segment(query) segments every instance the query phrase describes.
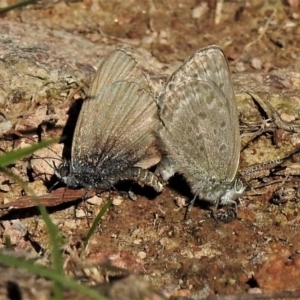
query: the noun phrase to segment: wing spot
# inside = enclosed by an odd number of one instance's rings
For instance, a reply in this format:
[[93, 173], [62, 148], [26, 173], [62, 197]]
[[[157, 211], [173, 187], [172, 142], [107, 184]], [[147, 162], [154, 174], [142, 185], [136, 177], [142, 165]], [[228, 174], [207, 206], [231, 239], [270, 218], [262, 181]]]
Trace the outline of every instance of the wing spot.
[[205, 148], [204, 145], [201, 145], [199, 148], [199, 149], [201, 152], [205, 152]]
[[167, 88], [170, 90], [168, 91], [173, 91], [175, 87], [175, 86], [174, 82], [169, 82]]
[[226, 152], [227, 148], [227, 145], [223, 143], [222, 143], [219, 148], [219, 152], [222, 153]]
[[200, 85], [197, 85], [195, 89], [195, 91], [197, 95], [201, 95], [201, 90], [202, 92]]
[[198, 118], [203, 119], [207, 119], [207, 114], [205, 112], [201, 111], [197, 114]]
[[206, 93], [207, 97], [206, 96], [206, 101], [208, 105], [212, 105], [215, 101], [214, 93], [213, 93], [212, 89], [207, 89]]
[[220, 124], [221, 129], [222, 128], [225, 128], [226, 126], [226, 122], [224, 121], [223, 120]]

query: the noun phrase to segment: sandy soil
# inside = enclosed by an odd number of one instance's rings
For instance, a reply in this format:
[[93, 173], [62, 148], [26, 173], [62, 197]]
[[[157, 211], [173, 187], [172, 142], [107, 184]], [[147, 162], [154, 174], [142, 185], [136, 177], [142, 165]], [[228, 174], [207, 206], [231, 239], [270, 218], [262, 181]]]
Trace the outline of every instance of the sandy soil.
[[[199, 200], [190, 213], [190, 222], [183, 222], [185, 209], [177, 206], [180, 197], [192, 198], [187, 183], [179, 176], [175, 177], [160, 195], [149, 188], [142, 188], [135, 184], [118, 186], [118, 192], [104, 193], [99, 197], [84, 203], [78, 200], [50, 208], [51, 216], [65, 238], [68, 250], [65, 255], [77, 268], [81, 264], [102, 266], [105, 270], [100, 281], [104, 282], [106, 272], [112, 266], [120, 267], [139, 277], [129, 280], [126, 272], [111, 277], [125, 277], [127, 288], [141, 283], [141, 290], [148, 291], [136, 299], [205, 299], [219, 294], [221, 299], [283, 299], [300, 299], [299, 188], [300, 165], [297, 150], [299, 146], [300, 76], [300, 1], [260, 1], [173, 1], [107, 1], [97, 0], [65, 1], [45, 0], [0, 15], [1, 59], [0, 107], [1, 111], [1, 150], [5, 151], [32, 143], [37, 138], [36, 129], [40, 128], [44, 138], [60, 135], [65, 125], [69, 106], [76, 100], [81, 98], [94, 73], [94, 68], [108, 51], [118, 45], [130, 49], [142, 66], [152, 77], [159, 76], [165, 80], [178, 65], [195, 50], [215, 43], [223, 48], [230, 64], [239, 112], [242, 146], [240, 172], [248, 188], [239, 205], [238, 218], [228, 223], [219, 222], [210, 217], [210, 207]], [[36, 254], [49, 250], [49, 241], [45, 226], [38, 212], [28, 208], [8, 213], [4, 208], [1, 223], [1, 244], [4, 248], [9, 235], [13, 248]], [[21, 176], [38, 195], [45, 195], [53, 180], [48, 182], [55, 171], [38, 158], [30, 161], [34, 172], [28, 176], [26, 160], [11, 166], [12, 171]], [[0, 201], [6, 205], [22, 196], [22, 188], [11, 179], [0, 174]], [[109, 198], [114, 198], [114, 203], [102, 219], [86, 250], [82, 251], [81, 243], [95, 217]], [[41, 150], [38, 157], [61, 157], [62, 145], [54, 145], [51, 150]], [[136, 194], [136, 201], [130, 200], [127, 194], [129, 188]], [[12, 5], [14, 0], [1, 0], [1, 7]], [[115, 294], [111, 292], [111, 298], [121, 300]], [[247, 92], [257, 96], [254, 100]], [[135, 298], [124, 293], [129, 300]], [[151, 283], [151, 288], [144, 280]]]

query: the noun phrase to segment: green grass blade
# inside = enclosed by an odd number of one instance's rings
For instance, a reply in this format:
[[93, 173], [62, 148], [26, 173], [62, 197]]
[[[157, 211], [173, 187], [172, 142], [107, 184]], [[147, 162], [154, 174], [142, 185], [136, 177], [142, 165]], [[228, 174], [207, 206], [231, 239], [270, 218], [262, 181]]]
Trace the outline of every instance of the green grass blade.
[[84, 247], [86, 247], [88, 243], [89, 240], [96, 229], [102, 217], [112, 204], [112, 200], [109, 200], [103, 207], [97, 216], [94, 220], [91, 227], [90, 228], [84, 240]]
[[[0, 156], [0, 171], [8, 176], [12, 178], [21, 185], [24, 189], [32, 198], [36, 203], [38, 207], [46, 226], [52, 247], [51, 251], [53, 267], [58, 274], [63, 274], [63, 261], [61, 253], [61, 247], [63, 244], [58, 228], [54, 224], [48, 214], [45, 207], [41, 204], [38, 198], [32, 190], [28, 188], [27, 184], [20, 178], [14, 174], [9, 170], [4, 167], [27, 155], [31, 154], [35, 151], [39, 149], [47, 146], [59, 140], [54, 138], [54, 140], [46, 141], [21, 149], [15, 150], [8, 153]], [[54, 299], [58, 300], [62, 298], [62, 294], [63, 290], [59, 282], [54, 283]]]
[[30, 146], [15, 150], [9, 152], [0, 156], [0, 168], [2, 168], [7, 166], [26, 156], [31, 154], [36, 151], [49, 145], [58, 142], [59, 140], [57, 137], [56, 139], [48, 140], [37, 143]]
[[5, 254], [0, 252], [0, 262], [1, 264], [18, 268], [24, 269], [39, 276], [52, 280], [54, 282], [59, 283], [62, 287], [71, 289], [77, 291], [83, 295], [87, 296], [93, 299], [102, 300], [109, 300], [105, 297], [98, 294], [100, 293], [89, 287], [82, 285], [78, 283], [74, 280], [56, 272], [56, 270], [42, 266], [36, 265], [31, 262]]

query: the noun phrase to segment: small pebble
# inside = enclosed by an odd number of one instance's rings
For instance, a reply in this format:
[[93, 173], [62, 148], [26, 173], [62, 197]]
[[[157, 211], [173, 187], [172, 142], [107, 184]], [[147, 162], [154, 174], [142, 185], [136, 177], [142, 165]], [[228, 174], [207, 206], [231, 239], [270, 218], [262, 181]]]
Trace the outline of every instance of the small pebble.
[[137, 253], [137, 257], [141, 259], [145, 259], [146, 257], [146, 252], [142, 251], [138, 252], [140, 253]]
[[134, 192], [130, 191], [128, 193], [129, 198], [134, 201], [138, 200], [137, 199], [137, 197]]
[[235, 67], [238, 72], [244, 72], [246, 70], [245, 66], [243, 62], [237, 62]]
[[175, 248], [179, 246], [178, 245], [173, 239], [165, 237], [163, 237], [163, 238], [159, 240], [159, 242], [166, 250], [170, 250]]
[[283, 121], [287, 122], [291, 122], [295, 121], [296, 117], [294, 115], [290, 115], [285, 113], [281, 113], [281, 114], [280, 116]]
[[116, 206], [121, 205], [124, 200], [121, 196], [117, 196], [113, 199], [112, 204]]
[[194, 8], [192, 11], [192, 18], [195, 19], [200, 19], [208, 12], [209, 8], [207, 3], [205, 2], [202, 3]]
[[255, 69], [262, 69], [262, 65], [263, 65], [261, 60], [257, 58], [253, 58], [250, 63], [251, 67]]
[[133, 241], [133, 244], [138, 245], [140, 245], [142, 243], [142, 239], [137, 239]]
[[86, 217], [86, 214], [84, 210], [82, 209], [77, 209], [75, 213], [76, 218], [81, 218]]
[[189, 201], [185, 198], [181, 196], [177, 196], [176, 198], [175, 196], [175, 204], [180, 208], [187, 206], [189, 203]]
[[257, 288], [250, 288], [248, 291], [249, 294], [261, 294], [262, 292], [262, 290], [261, 289], [256, 287]]
[[102, 204], [103, 200], [102, 198], [96, 195], [94, 196], [93, 197], [86, 200], [86, 201], [88, 204], [100, 206]]

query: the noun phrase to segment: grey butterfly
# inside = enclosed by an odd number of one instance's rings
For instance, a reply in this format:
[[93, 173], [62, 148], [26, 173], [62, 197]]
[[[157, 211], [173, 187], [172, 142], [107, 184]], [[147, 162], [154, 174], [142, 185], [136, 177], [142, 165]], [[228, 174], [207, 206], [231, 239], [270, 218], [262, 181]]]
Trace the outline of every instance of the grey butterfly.
[[159, 131], [159, 135], [165, 156], [156, 171], [166, 180], [176, 172], [181, 173], [187, 180], [195, 196], [192, 202], [198, 197], [217, 205], [236, 205], [235, 200], [244, 193], [245, 187], [238, 188], [235, 179], [239, 163], [240, 149], [240, 140], [238, 116], [234, 93], [231, 80], [231, 75], [227, 61], [221, 48], [213, 45], [199, 50], [191, 56], [174, 72], [157, 98], [159, 113], [163, 125]]
[[157, 105], [151, 96], [151, 92], [146, 78], [137, 66], [137, 62], [128, 54], [122, 50], [118, 49], [109, 54], [101, 63], [88, 91], [87, 99], [83, 104], [77, 121], [73, 138], [71, 158], [70, 162], [65, 161], [56, 171], [57, 176], [69, 187], [84, 187], [88, 189], [93, 188], [104, 190], [109, 188], [120, 180], [135, 180], [142, 185], [149, 185], [158, 191], [162, 191], [162, 181], [146, 169], [160, 161], [160, 155], [156, 145], [156, 138], [154, 134], [159, 125], [157, 113]]

